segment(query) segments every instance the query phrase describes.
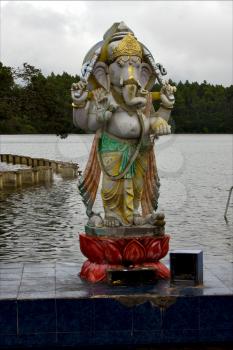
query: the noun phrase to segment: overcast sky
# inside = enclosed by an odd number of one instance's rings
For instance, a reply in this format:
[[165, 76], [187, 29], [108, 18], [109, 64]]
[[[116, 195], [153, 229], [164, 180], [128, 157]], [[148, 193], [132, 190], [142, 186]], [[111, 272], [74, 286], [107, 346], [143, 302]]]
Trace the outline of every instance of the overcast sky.
[[232, 1], [226, 1], [1, 1], [1, 61], [6, 65], [17, 67], [26, 62], [41, 69], [44, 74], [48, 74], [52, 72], [59, 73], [66, 71], [72, 74], [80, 74], [82, 60], [89, 48], [102, 39], [104, 32], [115, 22], [124, 21], [134, 32], [137, 38], [149, 48], [157, 62], [161, 62], [167, 70], [170, 78], [176, 81], [185, 80], [202, 82], [204, 80], [214, 84], [222, 84], [228, 87], [232, 82]]

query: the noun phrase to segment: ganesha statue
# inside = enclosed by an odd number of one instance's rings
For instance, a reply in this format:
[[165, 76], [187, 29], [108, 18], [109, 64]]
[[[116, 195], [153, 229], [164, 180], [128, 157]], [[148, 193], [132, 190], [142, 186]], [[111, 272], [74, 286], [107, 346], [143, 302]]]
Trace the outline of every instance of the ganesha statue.
[[[82, 77], [79, 82], [72, 85], [71, 90], [74, 125], [89, 133], [95, 133], [94, 139], [85, 171], [79, 181], [79, 191], [85, 205], [88, 218], [85, 234], [80, 234], [80, 246], [82, 251], [88, 258], [81, 271], [81, 276], [93, 282], [106, 279], [107, 269], [113, 266], [124, 266], [125, 260], [129, 266], [145, 266], [155, 264], [161, 276], [168, 276], [168, 272], [160, 266], [159, 259], [167, 253], [169, 237], [164, 233], [165, 223], [163, 213], [156, 213], [159, 194], [159, 180], [154, 152], [154, 140], [160, 136], [170, 134], [171, 130], [168, 121], [175, 101], [174, 96], [176, 88], [170, 85], [163, 77], [167, 72], [160, 63], [156, 63], [152, 55], [143, 43], [139, 42], [130, 28], [124, 22], [114, 24], [105, 34], [102, 40], [92, 47], [84, 59], [82, 70]], [[102, 173], [101, 195], [104, 211], [104, 216], [93, 211], [93, 207], [101, 178]], [[160, 92], [150, 92], [157, 79], [161, 87]], [[160, 100], [160, 106], [156, 112], [153, 105], [153, 100]], [[148, 252], [149, 245], [154, 249]]]

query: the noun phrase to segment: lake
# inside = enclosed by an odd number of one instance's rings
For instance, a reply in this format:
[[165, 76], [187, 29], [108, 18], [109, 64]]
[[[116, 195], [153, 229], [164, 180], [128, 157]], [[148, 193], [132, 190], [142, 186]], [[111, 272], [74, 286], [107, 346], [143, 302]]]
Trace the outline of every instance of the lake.
[[[158, 170], [161, 182], [159, 204], [159, 211], [163, 211], [166, 216], [166, 232], [171, 235], [171, 249], [202, 249], [206, 259], [219, 261], [223, 259], [229, 262], [233, 262], [233, 222], [232, 203], [228, 213], [228, 224], [223, 218], [229, 189], [232, 185], [232, 135], [191, 135], [171, 135], [162, 137], [155, 143]], [[77, 179], [63, 180], [56, 175], [52, 185], [31, 187], [8, 193], [0, 192], [0, 261], [17, 261], [17, 262], [54, 260], [77, 261], [84, 261], [79, 249], [78, 233], [82, 231], [86, 221], [85, 209], [77, 190]], [[69, 135], [65, 140], [53, 135], [5, 135], [0, 137], [0, 153], [9, 153], [57, 160], [77, 162], [83, 171], [94, 135]], [[101, 201], [99, 195], [95, 205], [96, 209], [101, 212]]]

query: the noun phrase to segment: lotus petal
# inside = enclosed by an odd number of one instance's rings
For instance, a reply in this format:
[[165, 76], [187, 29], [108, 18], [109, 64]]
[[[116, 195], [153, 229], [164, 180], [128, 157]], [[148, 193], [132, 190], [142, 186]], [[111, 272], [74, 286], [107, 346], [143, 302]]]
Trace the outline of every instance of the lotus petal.
[[156, 278], [159, 279], [169, 279], [170, 277], [170, 271], [163, 263], [159, 262], [150, 262], [152, 263], [147, 262], [142, 265], [148, 267], [153, 267], [155, 270]]
[[91, 263], [87, 272], [86, 279], [91, 282], [94, 283], [100, 282], [105, 280], [106, 278], [106, 272], [108, 265], [104, 264], [101, 264]]
[[130, 262], [133, 264], [139, 263], [145, 260], [146, 253], [144, 248], [142, 244], [136, 240], [134, 239], [129, 242], [124, 249], [123, 256], [123, 260]]
[[149, 261], [156, 261], [160, 259], [161, 254], [162, 250], [161, 249], [160, 240], [155, 240], [151, 242], [149, 246], [147, 246], [146, 251], [146, 260]]
[[82, 278], [86, 278], [87, 273], [88, 275], [88, 270], [90, 267], [91, 262], [88, 260], [87, 260], [83, 263], [80, 273], [80, 277]]
[[142, 237], [144, 238], [139, 238], [138, 240], [145, 248], [147, 251], [147, 247], [150, 246], [151, 242], [152, 242], [156, 239], [157, 241], [157, 238], [151, 237]]
[[110, 264], [121, 264], [122, 260], [122, 256], [118, 246], [117, 245], [114, 241], [110, 240], [105, 240], [104, 243], [104, 249], [105, 257], [106, 261]]
[[99, 263], [99, 264], [105, 262], [105, 259], [104, 250], [100, 240], [96, 238], [92, 237], [90, 237], [84, 234], [81, 234], [79, 235], [80, 239], [80, 249], [83, 254], [92, 262]]
[[167, 235], [161, 240], [161, 254], [159, 259], [161, 259], [168, 253], [169, 247], [169, 243], [170, 237], [171, 236]]

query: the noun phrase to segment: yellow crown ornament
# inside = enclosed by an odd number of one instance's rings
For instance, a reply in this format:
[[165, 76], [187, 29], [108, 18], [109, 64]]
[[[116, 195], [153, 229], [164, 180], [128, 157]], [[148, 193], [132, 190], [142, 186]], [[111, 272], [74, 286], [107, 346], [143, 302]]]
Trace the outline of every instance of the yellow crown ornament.
[[137, 56], [141, 58], [142, 58], [142, 50], [141, 46], [135, 37], [130, 33], [129, 33], [119, 42], [118, 46], [113, 49], [112, 56], [112, 60], [115, 60], [117, 57], [122, 56]]

